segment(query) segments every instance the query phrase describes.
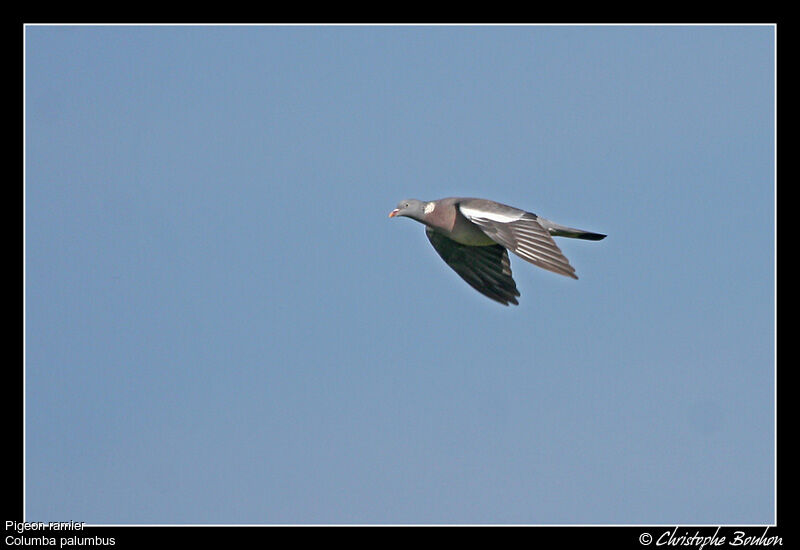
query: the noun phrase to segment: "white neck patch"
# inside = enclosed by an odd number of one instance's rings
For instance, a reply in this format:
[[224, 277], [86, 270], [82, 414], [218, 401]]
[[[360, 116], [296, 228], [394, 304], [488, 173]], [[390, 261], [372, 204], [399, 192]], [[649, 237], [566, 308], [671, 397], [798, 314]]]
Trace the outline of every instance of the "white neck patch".
[[435, 203], [433, 202], [427, 202], [424, 208], [424, 214], [428, 214], [434, 211], [435, 207]]

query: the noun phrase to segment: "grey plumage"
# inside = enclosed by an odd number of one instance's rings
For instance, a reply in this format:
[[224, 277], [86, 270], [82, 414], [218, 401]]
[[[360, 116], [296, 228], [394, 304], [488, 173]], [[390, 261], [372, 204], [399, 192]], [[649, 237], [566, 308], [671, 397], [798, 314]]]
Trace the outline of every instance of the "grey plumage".
[[485, 199], [453, 197], [427, 202], [411, 199], [402, 200], [389, 215], [410, 217], [426, 225], [426, 234], [437, 253], [460, 277], [482, 294], [505, 305], [518, 303], [517, 298], [520, 294], [512, 277], [507, 249], [529, 262], [553, 272], [576, 279], [575, 271], [552, 238], [554, 236], [593, 240], [602, 240], [606, 235], [560, 225], [523, 210]]

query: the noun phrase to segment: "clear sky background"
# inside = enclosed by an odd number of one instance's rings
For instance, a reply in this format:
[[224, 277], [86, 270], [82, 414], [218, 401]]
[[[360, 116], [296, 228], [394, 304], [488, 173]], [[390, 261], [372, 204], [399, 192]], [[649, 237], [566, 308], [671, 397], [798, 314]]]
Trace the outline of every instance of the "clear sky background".
[[[523, 523], [527, 524], [768, 523], [775, 520], [774, 420], [775, 310], [774, 27], [547, 26], [75, 27], [33, 26], [26, 29], [26, 520], [108, 523]], [[604, 242], [558, 240], [581, 280], [570, 280], [511, 257], [521, 296], [519, 307], [503, 307], [472, 290], [434, 252], [417, 221], [386, 218], [400, 198], [433, 199], [456, 195], [488, 198], [532, 211], [560, 223], [608, 234]]]

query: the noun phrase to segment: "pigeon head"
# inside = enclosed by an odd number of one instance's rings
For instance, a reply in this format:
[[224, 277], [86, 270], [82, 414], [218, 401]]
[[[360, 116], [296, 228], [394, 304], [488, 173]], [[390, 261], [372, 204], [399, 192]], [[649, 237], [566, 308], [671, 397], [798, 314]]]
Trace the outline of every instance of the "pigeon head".
[[415, 199], [406, 199], [399, 202], [396, 208], [389, 213], [389, 217], [404, 216], [419, 220], [423, 218], [425, 214], [425, 205], [428, 203]]

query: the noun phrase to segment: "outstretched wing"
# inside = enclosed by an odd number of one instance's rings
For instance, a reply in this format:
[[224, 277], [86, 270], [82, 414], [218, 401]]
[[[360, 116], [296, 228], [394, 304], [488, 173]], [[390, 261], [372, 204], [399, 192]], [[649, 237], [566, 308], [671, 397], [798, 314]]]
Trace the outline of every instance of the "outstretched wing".
[[434, 248], [443, 260], [463, 279], [480, 293], [504, 305], [513, 304], [518, 305], [516, 297], [520, 296], [511, 272], [510, 263], [506, 249], [502, 245], [472, 246], [463, 245], [431, 229], [426, 227], [426, 234]]
[[547, 229], [540, 224], [535, 214], [497, 203], [480, 199], [470, 199], [459, 203], [458, 207], [461, 213], [470, 221], [476, 224], [491, 238], [524, 259], [540, 267], [556, 273], [577, 279], [574, 269], [556, 244]]

